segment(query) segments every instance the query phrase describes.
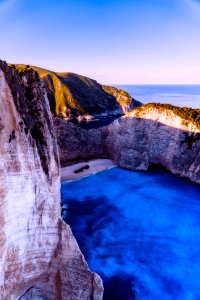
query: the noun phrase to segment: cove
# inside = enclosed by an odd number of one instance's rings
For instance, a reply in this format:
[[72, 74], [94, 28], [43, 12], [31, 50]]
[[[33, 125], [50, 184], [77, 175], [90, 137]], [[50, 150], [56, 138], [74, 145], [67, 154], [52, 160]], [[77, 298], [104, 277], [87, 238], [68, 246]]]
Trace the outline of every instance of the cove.
[[131, 300], [135, 299], [144, 300], [148, 299], [157, 300], [200, 300], [200, 186], [183, 179], [177, 177], [162, 169], [154, 168], [147, 172], [137, 172], [121, 169], [116, 167], [72, 182], [62, 184], [61, 192], [62, 196], [62, 203], [68, 203], [68, 216], [65, 220], [70, 226], [91, 269], [99, 274], [103, 279], [105, 291], [104, 300]]

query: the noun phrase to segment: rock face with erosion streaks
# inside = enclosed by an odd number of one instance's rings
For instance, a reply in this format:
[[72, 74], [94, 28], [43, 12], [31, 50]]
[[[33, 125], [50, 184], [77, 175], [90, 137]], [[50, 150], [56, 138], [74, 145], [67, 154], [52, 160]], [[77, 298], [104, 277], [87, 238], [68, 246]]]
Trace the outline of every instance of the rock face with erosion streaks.
[[169, 105], [153, 104], [148, 104], [135, 109], [123, 117], [119, 118], [109, 125], [98, 128], [91, 128], [87, 130], [76, 125], [67, 123], [62, 120], [56, 119], [54, 122], [56, 128], [61, 157], [61, 163], [82, 157], [87, 158], [93, 157], [100, 158], [111, 158], [118, 166], [129, 169], [146, 171], [151, 165], [156, 164], [164, 167], [173, 173], [185, 177], [200, 184], [200, 110], [174, 107]]
[[89, 270], [70, 229], [60, 218], [60, 190], [59, 159], [49, 105], [43, 86], [36, 72], [30, 69], [25, 72], [16, 73], [14, 69], [9, 68], [5, 62], [0, 61], [0, 194], [0, 300], [30, 299], [35, 300], [43, 299], [50, 300], [60, 299], [77, 300], [102, 299], [103, 288], [101, 280], [98, 275]]
[[101, 127], [97, 129], [93, 128], [87, 130], [77, 125], [70, 122], [67, 122], [59, 118], [55, 118], [54, 121], [55, 131], [56, 129], [58, 143], [60, 152], [60, 156], [61, 164], [64, 164], [65, 162], [87, 158], [108, 158], [109, 156], [107, 149], [106, 140], [108, 133], [108, 126]]
[[[200, 129], [194, 121], [188, 118], [187, 111], [184, 115], [184, 108], [179, 108], [163, 105], [149, 104], [132, 111], [112, 124], [109, 129], [109, 135], [106, 142], [111, 157], [119, 166], [134, 170], [148, 170], [149, 166], [156, 164], [164, 167], [173, 173], [187, 178], [200, 184]], [[200, 111], [192, 109], [193, 113], [198, 112], [200, 117]]]

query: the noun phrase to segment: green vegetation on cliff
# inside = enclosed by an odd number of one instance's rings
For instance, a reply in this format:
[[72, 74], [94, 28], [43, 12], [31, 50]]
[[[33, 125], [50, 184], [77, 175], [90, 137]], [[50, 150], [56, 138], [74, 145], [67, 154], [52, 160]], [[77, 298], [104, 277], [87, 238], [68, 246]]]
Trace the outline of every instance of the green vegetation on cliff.
[[137, 111], [144, 110], [150, 108], [164, 109], [171, 110], [173, 113], [187, 121], [191, 122], [192, 123], [199, 129], [200, 129], [200, 109], [195, 109], [188, 107], [181, 107], [175, 106], [168, 104], [153, 103], [149, 103], [137, 108]]
[[59, 117], [64, 118], [64, 119], [71, 116], [96, 115], [100, 115], [102, 114], [109, 115], [122, 113], [142, 104], [135, 100], [125, 91], [112, 87], [102, 85], [95, 81], [87, 77], [72, 73], [59, 73], [33, 66], [19, 65], [11, 65], [11, 67], [17, 68], [18, 72], [28, 72], [30, 68], [33, 68], [40, 76], [45, 83], [48, 96], [52, 113]]

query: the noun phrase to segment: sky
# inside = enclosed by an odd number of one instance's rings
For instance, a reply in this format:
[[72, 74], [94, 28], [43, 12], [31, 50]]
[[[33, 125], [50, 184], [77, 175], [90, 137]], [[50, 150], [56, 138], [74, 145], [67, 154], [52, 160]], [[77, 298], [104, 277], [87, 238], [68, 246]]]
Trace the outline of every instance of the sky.
[[104, 84], [200, 84], [200, 0], [0, 0], [0, 58], [12, 63], [22, 63], [40, 66], [55, 71], [62, 71], [78, 73], [95, 79]]

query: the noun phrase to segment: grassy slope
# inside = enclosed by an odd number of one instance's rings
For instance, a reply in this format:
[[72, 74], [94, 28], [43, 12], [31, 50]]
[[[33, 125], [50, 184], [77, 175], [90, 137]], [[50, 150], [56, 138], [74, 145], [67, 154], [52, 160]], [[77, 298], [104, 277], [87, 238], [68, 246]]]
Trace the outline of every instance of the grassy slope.
[[[71, 115], [82, 115], [86, 114], [93, 115], [91, 114], [111, 113], [121, 107], [121, 105], [130, 106], [133, 101], [135, 107], [138, 106], [138, 102], [133, 100], [131, 96], [126, 92], [122, 90], [112, 87], [101, 85], [94, 80], [83, 76], [72, 73], [58, 73], [37, 67], [32, 66], [30, 67], [37, 71], [45, 83], [47, 88], [47, 91], [50, 102], [51, 109], [53, 113], [60, 117], [64, 117]], [[16, 65], [18, 70], [21, 71], [27, 67], [19, 64]]]

